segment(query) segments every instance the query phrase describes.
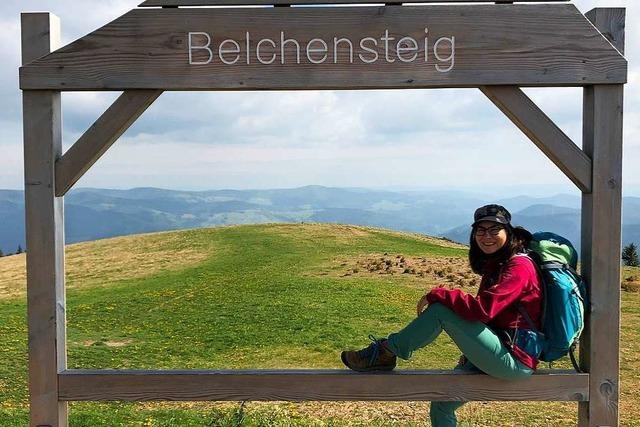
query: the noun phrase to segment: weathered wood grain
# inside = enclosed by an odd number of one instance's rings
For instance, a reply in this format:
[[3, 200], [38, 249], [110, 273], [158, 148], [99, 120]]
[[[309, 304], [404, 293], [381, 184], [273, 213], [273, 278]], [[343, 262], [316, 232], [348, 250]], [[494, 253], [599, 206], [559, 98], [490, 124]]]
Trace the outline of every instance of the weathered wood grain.
[[[621, 228], [623, 128], [623, 85], [607, 86], [588, 86], [584, 91], [583, 124], [583, 150], [592, 159], [593, 167], [592, 192], [582, 194], [582, 236], [581, 255], [582, 273], [587, 281], [591, 307], [581, 341], [580, 362], [584, 370], [590, 373], [591, 401], [580, 403], [578, 424], [582, 427], [609, 426], [619, 426], [619, 378], [620, 357], [619, 348], [620, 330]], [[602, 33], [610, 33], [608, 37], [620, 52], [624, 52], [624, 9], [593, 9], [586, 15]]]
[[[63, 199], [55, 197], [54, 190], [55, 184], [54, 161], [61, 154], [62, 138], [61, 93], [57, 91], [23, 91], [25, 190], [28, 342], [29, 363], [30, 426], [67, 427], [67, 404], [58, 400], [58, 373], [66, 368], [65, 297], [64, 284], [64, 212]], [[24, 13], [21, 17], [23, 50], [21, 59], [25, 63], [42, 56], [59, 46], [60, 40], [60, 24], [57, 17], [48, 13]]]
[[56, 196], [63, 196], [82, 176], [161, 94], [162, 90], [126, 90], [101, 116], [56, 163]]
[[585, 15], [596, 27], [612, 44], [620, 53], [624, 55], [625, 47], [625, 30], [626, 8], [594, 8]]
[[[373, 2], [370, 0], [146, 0], [138, 6], [141, 7], [166, 6], [211, 6], [234, 5], [265, 5], [288, 4], [369, 4]], [[500, 2], [500, 0], [405, 0], [400, 3], [495, 3]], [[509, 0], [504, 3], [519, 3], [526, 2], [530, 3], [541, 2], [567, 2], [571, 0]]]
[[580, 426], [618, 425], [619, 381], [619, 367], [621, 251], [622, 126], [623, 86], [614, 85], [585, 88], [584, 150], [593, 159], [593, 175], [592, 192], [582, 195], [582, 272], [588, 284], [591, 306], [588, 324], [581, 343], [582, 365], [591, 375], [590, 379], [591, 401], [580, 406]]
[[[169, 9], [136, 9], [94, 32], [47, 56], [22, 67], [20, 71], [20, 84], [23, 89], [100, 90], [150, 89], [183, 90], [318, 89], [473, 87], [484, 85], [553, 86], [624, 83], [627, 77], [627, 62], [572, 4], [540, 5], [437, 5], [419, 7], [361, 7]], [[427, 62], [387, 62], [380, 39], [386, 30], [396, 39], [409, 35], [421, 43], [428, 27], [430, 48], [439, 37], [456, 37], [455, 65], [450, 72], [438, 72], [432, 51]], [[262, 46], [264, 54], [276, 54], [277, 61], [269, 65], [260, 64], [250, 54], [250, 63], [246, 65], [245, 33], [251, 34], [249, 51], [255, 53], [257, 41], [263, 38], [279, 39], [281, 30], [289, 37], [298, 40], [302, 48], [314, 37], [330, 42], [336, 37], [352, 39], [354, 62], [350, 64], [350, 49], [346, 43], [338, 45], [336, 63], [333, 63], [331, 42], [327, 62], [312, 64], [302, 51], [300, 65], [294, 62], [295, 48], [290, 43], [285, 51], [285, 64], [281, 64], [280, 51], [266, 44]], [[238, 41], [240, 48], [240, 61], [233, 65], [223, 64], [217, 56], [207, 65], [189, 65], [188, 32], [210, 32], [214, 50], [226, 38]], [[367, 35], [378, 39], [378, 62], [370, 64], [359, 62], [358, 53], [368, 54], [359, 47], [359, 40]], [[396, 46], [391, 43], [390, 60], [396, 55]]]
[[512, 86], [482, 86], [481, 91], [539, 148], [582, 192], [591, 192], [592, 169], [591, 159], [519, 88]]
[[293, 401], [316, 400], [490, 400], [584, 401], [588, 399], [588, 375], [564, 371], [541, 372], [521, 381], [504, 381], [482, 374], [469, 374], [450, 371], [400, 371], [365, 374], [342, 370], [187, 371], [69, 370], [60, 374], [60, 398], [66, 400], [233, 400], [289, 400]]

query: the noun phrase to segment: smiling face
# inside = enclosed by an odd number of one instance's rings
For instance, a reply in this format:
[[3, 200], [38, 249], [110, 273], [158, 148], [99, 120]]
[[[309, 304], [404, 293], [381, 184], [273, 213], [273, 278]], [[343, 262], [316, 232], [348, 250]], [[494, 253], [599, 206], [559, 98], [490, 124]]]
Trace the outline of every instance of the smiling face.
[[494, 253], [501, 249], [507, 243], [507, 232], [504, 226], [498, 223], [490, 221], [481, 221], [475, 228], [475, 240], [479, 247], [485, 254], [489, 255]]

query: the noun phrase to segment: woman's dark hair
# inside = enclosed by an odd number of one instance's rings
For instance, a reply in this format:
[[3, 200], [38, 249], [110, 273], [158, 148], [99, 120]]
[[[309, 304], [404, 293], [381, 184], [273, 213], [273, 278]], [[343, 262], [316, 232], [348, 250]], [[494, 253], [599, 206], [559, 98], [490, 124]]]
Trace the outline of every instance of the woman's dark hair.
[[514, 227], [509, 224], [503, 226], [507, 233], [507, 240], [504, 246], [499, 250], [492, 254], [485, 254], [478, 245], [475, 238], [475, 233], [477, 229], [477, 224], [472, 227], [470, 235], [469, 263], [474, 273], [481, 275], [485, 273], [485, 267], [489, 261], [502, 265], [512, 257], [516, 253], [524, 252], [528, 245], [532, 237], [530, 232], [520, 226]]

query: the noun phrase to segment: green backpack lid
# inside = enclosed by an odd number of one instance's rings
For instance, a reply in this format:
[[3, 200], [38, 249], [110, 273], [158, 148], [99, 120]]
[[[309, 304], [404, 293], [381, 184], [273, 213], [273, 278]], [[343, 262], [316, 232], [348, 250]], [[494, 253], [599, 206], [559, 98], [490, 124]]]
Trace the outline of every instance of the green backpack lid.
[[555, 262], [570, 265], [573, 269], [577, 268], [578, 257], [577, 252], [570, 241], [556, 234], [549, 232], [539, 232], [534, 234], [532, 239], [529, 245], [529, 249], [539, 255], [543, 263], [548, 262]]

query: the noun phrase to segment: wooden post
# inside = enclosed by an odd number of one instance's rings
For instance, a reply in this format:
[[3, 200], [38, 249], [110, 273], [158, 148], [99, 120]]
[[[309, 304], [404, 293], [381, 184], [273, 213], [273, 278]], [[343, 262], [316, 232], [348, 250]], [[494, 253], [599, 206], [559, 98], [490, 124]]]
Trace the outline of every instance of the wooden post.
[[581, 344], [581, 364], [590, 375], [590, 401], [579, 405], [579, 426], [618, 426], [619, 375], [620, 296], [621, 244], [622, 114], [623, 85], [585, 87], [584, 102], [584, 150], [593, 160], [592, 194], [582, 194], [582, 273], [588, 283], [591, 309]]
[[[23, 91], [24, 147], [27, 279], [27, 299], [29, 346], [30, 426], [67, 427], [67, 403], [59, 401], [58, 386], [58, 374], [66, 368], [65, 299], [64, 282], [64, 226], [63, 197], [55, 198], [55, 161], [61, 154], [62, 125], [61, 108], [61, 96], [59, 91]], [[48, 13], [23, 13], [22, 18], [22, 63], [26, 64], [48, 53], [60, 45], [60, 23], [57, 17]]]
[[[579, 426], [619, 426], [619, 375], [620, 304], [622, 169], [623, 85], [596, 85], [584, 87], [583, 150], [592, 160], [593, 169], [592, 192], [582, 194], [582, 273], [588, 282], [591, 307], [581, 345], [580, 357], [583, 368], [590, 373], [590, 401], [579, 403]], [[623, 32], [610, 31], [613, 25], [621, 23], [624, 28], [624, 9], [612, 9], [605, 11], [597, 9], [586, 14], [598, 29], [609, 38], [619, 51], [623, 53]]]

